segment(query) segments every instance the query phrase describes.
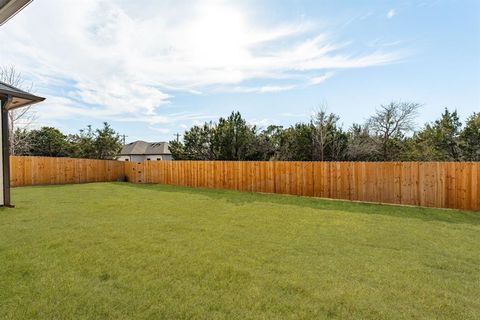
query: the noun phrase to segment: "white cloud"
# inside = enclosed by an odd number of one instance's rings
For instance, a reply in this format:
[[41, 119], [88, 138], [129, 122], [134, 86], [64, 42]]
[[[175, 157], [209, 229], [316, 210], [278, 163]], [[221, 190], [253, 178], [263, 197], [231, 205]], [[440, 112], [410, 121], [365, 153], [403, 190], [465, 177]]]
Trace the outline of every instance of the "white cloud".
[[270, 86], [248, 87], [242, 87], [226, 88], [222, 89], [224, 90], [241, 93], [272, 93], [276, 92], [287, 91], [293, 89], [298, 86], [294, 85], [288, 85], [278, 86], [272, 85]]
[[[234, 92], [270, 93], [293, 89], [305, 82], [319, 83], [329, 78], [329, 74], [311, 79], [302, 72], [375, 66], [395, 62], [403, 57], [399, 52], [377, 51], [355, 55], [350, 53], [348, 43], [339, 43], [314, 21], [287, 22], [270, 25], [252, 20], [254, 7], [246, 7], [245, 2], [218, 0], [160, 2], [156, 1], [72, 0], [65, 1], [46, 0], [34, 2], [1, 29], [0, 42], [6, 44], [0, 51], [0, 61], [14, 65], [34, 80], [39, 94], [47, 95], [47, 101], [43, 104], [41, 117], [45, 121], [75, 116], [105, 118], [123, 121], [142, 121], [154, 124], [184, 120], [180, 117], [159, 115], [159, 111], [179, 91], [198, 94], [221, 87]], [[260, 79], [267, 85], [246, 87], [241, 83]], [[282, 86], [270, 84], [279, 79], [290, 79], [293, 83]]]
[[143, 122], [147, 123], [151, 125], [162, 124], [169, 124], [174, 123], [180, 121], [195, 121], [200, 122], [216, 118], [218, 118], [218, 115], [194, 113], [183, 112], [181, 113], [177, 113], [162, 115], [144, 115], [140, 114], [135, 116], [130, 116], [126, 117], [120, 116], [116, 118], [117, 121], [124, 122]]
[[167, 134], [171, 132], [171, 129], [167, 128], [150, 127], [149, 128], [149, 129], [163, 134]]
[[315, 85], [322, 83], [330, 78], [334, 75], [334, 72], [328, 72], [320, 76], [314, 77], [310, 79], [310, 84]]
[[253, 125], [257, 127], [257, 129], [263, 130], [264, 129], [271, 125], [279, 125], [279, 122], [276, 120], [264, 118], [263, 119], [259, 119], [253, 118], [254, 119], [249, 119], [247, 122], [251, 125]]
[[387, 14], [387, 18], [391, 19], [392, 18], [396, 15], [396, 10], [394, 9], [392, 9], [388, 11]]

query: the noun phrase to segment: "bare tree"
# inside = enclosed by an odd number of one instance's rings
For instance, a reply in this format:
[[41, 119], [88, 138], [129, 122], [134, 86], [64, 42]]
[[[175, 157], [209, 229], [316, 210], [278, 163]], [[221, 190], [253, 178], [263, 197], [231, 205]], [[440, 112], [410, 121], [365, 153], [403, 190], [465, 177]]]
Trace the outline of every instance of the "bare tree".
[[375, 138], [371, 136], [367, 125], [356, 124], [354, 123], [350, 129], [348, 133], [349, 139], [347, 150], [347, 159], [355, 161], [369, 161], [378, 160], [379, 156], [379, 150], [378, 145]]
[[415, 126], [415, 118], [421, 105], [417, 103], [409, 102], [392, 102], [387, 105], [382, 105], [368, 121], [367, 124], [370, 131], [375, 137], [375, 139], [380, 148], [382, 157], [384, 161], [392, 159], [396, 148], [400, 140], [404, 138], [406, 134], [414, 130]]
[[328, 114], [326, 104], [323, 104], [316, 113], [312, 116], [311, 123], [313, 127], [312, 133], [313, 143], [313, 159], [322, 161], [329, 160], [337, 160], [341, 159], [346, 148], [346, 136], [338, 125], [338, 121], [340, 120], [339, 116], [333, 113]]
[[[16, 139], [16, 129], [21, 127], [25, 129], [29, 127], [36, 119], [36, 112], [29, 106], [8, 111], [9, 121], [9, 132], [10, 154], [16, 154], [16, 150], [19, 145], [27, 143], [27, 140], [18, 138]], [[0, 68], [0, 81], [8, 84], [27, 92], [33, 92], [33, 84], [26, 85], [21, 73], [16, 70], [14, 66], [5, 66]], [[21, 148], [24, 149], [25, 145]]]

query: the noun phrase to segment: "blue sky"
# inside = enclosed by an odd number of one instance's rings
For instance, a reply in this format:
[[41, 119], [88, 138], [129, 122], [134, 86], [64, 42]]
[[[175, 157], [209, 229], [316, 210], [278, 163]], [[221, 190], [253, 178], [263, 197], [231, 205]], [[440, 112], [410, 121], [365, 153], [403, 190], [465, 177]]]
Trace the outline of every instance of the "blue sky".
[[227, 115], [233, 110], [239, 110], [248, 121], [261, 127], [271, 124], [289, 125], [301, 121], [308, 121], [311, 113], [322, 105], [340, 116], [346, 129], [354, 122], [363, 122], [379, 105], [401, 100], [423, 103], [418, 121], [419, 125], [437, 118], [445, 106], [458, 110], [463, 119], [474, 111], [480, 111], [480, 1], [347, 1], [293, 0], [235, 1], [219, 0], [191, 1], [150, 1], [104, 0], [65, 1], [43, 0], [34, 2], [0, 29], [0, 65], [13, 65], [34, 85], [36, 93], [48, 99], [36, 107], [37, 120], [34, 126], [52, 125], [71, 133], [90, 124], [97, 127], [106, 120], [129, 141], [140, 139], [150, 141], [171, 140], [176, 132], [181, 132], [192, 125]]

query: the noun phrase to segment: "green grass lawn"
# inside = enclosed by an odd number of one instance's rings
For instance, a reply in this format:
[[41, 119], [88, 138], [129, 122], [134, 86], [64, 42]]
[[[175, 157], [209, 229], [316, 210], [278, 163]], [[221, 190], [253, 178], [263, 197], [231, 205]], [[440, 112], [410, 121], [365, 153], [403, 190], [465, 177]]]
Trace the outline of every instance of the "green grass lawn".
[[331, 318], [364, 319], [406, 318], [413, 319], [480, 319], [480, 214], [458, 211], [366, 204], [277, 195], [258, 194], [155, 185], [136, 185], [124, 183], [99, 183], [95, 184], [16, 188], [12, 191], [16, 209], [0, 209], [0, 319], [7, 319], [178, 319], [314, 319]]

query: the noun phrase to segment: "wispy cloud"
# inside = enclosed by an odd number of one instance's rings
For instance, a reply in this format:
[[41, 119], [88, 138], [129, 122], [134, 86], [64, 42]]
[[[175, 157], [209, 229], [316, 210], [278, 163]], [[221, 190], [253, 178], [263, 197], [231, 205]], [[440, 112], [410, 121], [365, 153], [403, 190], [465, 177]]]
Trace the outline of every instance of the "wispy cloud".
[[[312, 78], [308, 74], [325, 70], [360, 68], [388, 64], [403, 58], [400, 52], [379, 50], [357, 54], [350, 53], [348, 42], [337, 41], [335, 35], [319, 28], [315, 21], [290, 21], [268, 25], [253, 19], [249, 13], [256, 9], [235, 1], [218, 1], [214, 0], [162, 2], [154, 1], [138, 2], [105, 0], [63, 1], [45, 0], [33, 2], [29, 8], [2, 28], [0, 42], [9, 44], [0, 50], [0, 60], [16, 66], [34, 79], [47, 97], [41, 117], [45, 121], [74, 116], [83, 116], [114, 119], [121, 121], [140, 121], [152, 124], [183, 120], [185, 118], [158, 114], [162, 107], [169, 104], [178, 92], [200, 94], [221, 87], [236, 92], [269, 93], [291, 90], [305, 83], [318, 84], [332, 76], [331, 72]], [[245, 81], [260, 80], [266, 85], [261, 86], [244, 86]], [[291, 79], [289, 85], [275, 85], [277, 79]], [[393, 8], [388, 16], [396, 15]]]
[[310, 79], [310, 84], [315, 85], [319, 84], [324, 82], [330, 78], [334, 75], [334, 72], [328, 72], [320, 76], [314, 77]]
[[390, 9], [387, 13], [387, 18], [391, 19], [392, 18], [397, 14], [395, 9]]
[[167, 128], [164, 128], [152, 127], [150, 125], [149, 129], [153, 131], [160, 132], [158, 133], [166, 134], [171, 133], [171, 129]]
[[248, 87], [244, 87], [224, 88], [223, 90], [232, 92], [243, 93], [271, 93], [285, 91], [291, 90], [298, 86], [295, 85], [272, 85], [268, 86]]
[[258, 118], [253, 118], [246, 121], [251, 125], [257, 126], [256, 127], [257, 129], [262, 130], [267, 128], [268, 126], [273, 125], [280, 125], [279, 121], [274, 119], [268, 118], [256, 119]]

